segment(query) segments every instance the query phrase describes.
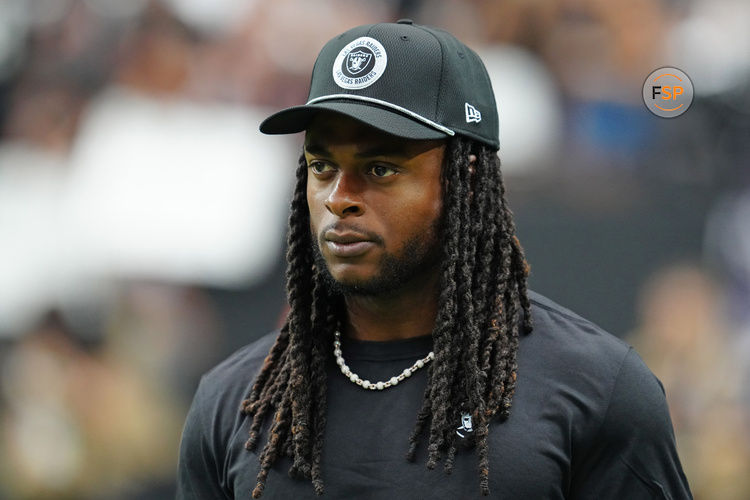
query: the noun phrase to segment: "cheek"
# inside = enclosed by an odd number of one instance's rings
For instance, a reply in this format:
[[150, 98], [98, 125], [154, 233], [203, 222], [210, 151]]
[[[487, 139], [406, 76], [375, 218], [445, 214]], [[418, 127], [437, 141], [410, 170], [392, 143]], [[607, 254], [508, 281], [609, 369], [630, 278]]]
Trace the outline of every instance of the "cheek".
[[309, 213], [310, 225], [314, 235], [316, 234], [318, 225], [317, 221], [319, 217], [321, 204], [319, 200], [319, 193], [315, 190], [310, 187], [309, 180], [308, 182], [306, 196]]
[[440, 182], [432, 182], [423, 190], [424, 196], [420, 208], [421, 213], [426, 226], [431, 227], [435, 220], [440, 217], [442, 210], [442, 190]]
[[406, 198], [404, 202], [396, 204], [391, 204], [389, 219], [394, 222], [393, 232], [399, 236], [400, 243], [417, 236], [423, 236], [428, 237], [441, 213], [442, 207], [441, 192], [439, 184], [437, 187], [431, 186], [427, 189], [418, 191], [418, 194]]

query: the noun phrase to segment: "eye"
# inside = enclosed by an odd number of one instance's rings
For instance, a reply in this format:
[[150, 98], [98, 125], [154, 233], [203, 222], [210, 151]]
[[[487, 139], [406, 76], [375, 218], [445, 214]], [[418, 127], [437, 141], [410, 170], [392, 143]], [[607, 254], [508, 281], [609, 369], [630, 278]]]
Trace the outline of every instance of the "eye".
[[397, 173], [396, 169], [387, 165], [380, 164], [376, 164], [370, 168], [370, 172], [376, 177], [388, 177], [393, 175]]
[[315, 174], [319, 175], [329, 171], [333, 169], [328, 163], [322, 161], [314, 160], [309, 162], [308, 166], [312, 171]]

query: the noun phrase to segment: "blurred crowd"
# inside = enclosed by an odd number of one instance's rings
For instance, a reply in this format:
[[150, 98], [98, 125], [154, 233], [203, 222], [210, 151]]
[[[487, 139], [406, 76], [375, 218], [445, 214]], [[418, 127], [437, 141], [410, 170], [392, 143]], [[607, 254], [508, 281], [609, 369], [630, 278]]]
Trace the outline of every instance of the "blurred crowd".
[[[750, 193], [750, 5], [744, 0], [640, 0], [625, 3], [602, 0], [316, 0], [0, 0], [0, 499], [152, 499], [171, 498], [182, 422], [200, 375], [233, 350], [277, 326], [284, 314], [283, 255], [288, 198], [300, 137], [261, 137], [256, 125], [271, 110], [304, 102], [314, 59], [320, 47], [334, 35], [355, 25], [406, 18], [447, 29], [481, 53], [492, 79], [500, 111], [501, 157], [520, 236], [532, 266], [531, 285], [632, 343], [665, 386], [682, 459], [696, 499], [750, 499]], [[687, 113], [671, 121], [650, 115], [641, 101], [642, 82], [653, 69], [668, 65], [683, 69], [693, 80], [696, 98]]]

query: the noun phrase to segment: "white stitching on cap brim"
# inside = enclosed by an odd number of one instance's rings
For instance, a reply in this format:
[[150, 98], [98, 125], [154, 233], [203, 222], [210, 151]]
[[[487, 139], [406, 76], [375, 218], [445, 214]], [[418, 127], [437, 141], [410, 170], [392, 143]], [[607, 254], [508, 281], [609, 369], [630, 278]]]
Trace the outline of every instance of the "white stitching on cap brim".
[[454, 131], [442, 125], [400, 106], [394, 104], [389, 102], [369, 97], [349, 94], [334, 94], [318, 97], [310, 100], [305, 105], [309, 105], [324, 101], [338, 99], [357, 100], [372, 103], [395, 110], [442, 132], [451, 136], [455, 135]]

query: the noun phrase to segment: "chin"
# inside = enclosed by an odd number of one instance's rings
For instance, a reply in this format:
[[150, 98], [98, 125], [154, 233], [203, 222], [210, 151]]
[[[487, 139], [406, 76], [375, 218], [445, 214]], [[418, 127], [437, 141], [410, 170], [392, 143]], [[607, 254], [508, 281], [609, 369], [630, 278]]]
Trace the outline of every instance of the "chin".
[[376, 295], [380, 292], [377, 278], [367, 273], [358, 272], [362, 270], [348, 269], [343, 269], [334, 267], [332, 271], [329, 267], [327, 273], [325, 273], [327, 286], [330, 291], [337, 295], [354, 296], [363, 295], [361, 296]]
[[348, 287], [364, 286], [373, 280], [373, 274], [364, 269], [360, 266], [349, 264], [335, 264], [332, 266], [327, 266], [332, 279], [338, 284]]

